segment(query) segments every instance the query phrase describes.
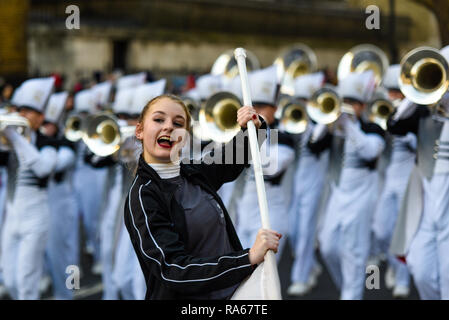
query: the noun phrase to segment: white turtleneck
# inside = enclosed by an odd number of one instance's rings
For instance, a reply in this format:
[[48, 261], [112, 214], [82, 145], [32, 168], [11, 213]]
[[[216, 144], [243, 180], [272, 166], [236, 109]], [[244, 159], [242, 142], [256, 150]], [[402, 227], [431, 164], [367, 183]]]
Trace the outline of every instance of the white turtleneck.
[[179, 161], [168, 163], [148, 163], [157, 173], [162, 179], [168, 179], [176, 177], [180, 175], [180, 160], [177, 160]]

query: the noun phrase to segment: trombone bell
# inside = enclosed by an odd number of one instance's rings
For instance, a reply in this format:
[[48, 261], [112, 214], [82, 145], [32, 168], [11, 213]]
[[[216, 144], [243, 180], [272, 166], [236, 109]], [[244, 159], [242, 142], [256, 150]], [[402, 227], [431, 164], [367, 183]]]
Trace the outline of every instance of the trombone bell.
[[311, 98], [307, 105], [307, 113], [311, 119], [318, 123], [324, 124], [328, 124], [332, 123], [337, 120], [340, 115], [342, 102], [337, 92], [333, 89], [326, 86], [321, 88], [314, 93]]
[[404, 95], [411, 101], [417, 104], [426, 105], [431, 105], [439, 101], [448, 89], [449, 85], [449, 68], [448, 63], [444, 57], [436, 49], [428, 47], [421, 47], [413, 50], [406, 55], [401, 62], [401, 71], [399, 81], [400, 88]]
[[79, 141], [82, 137], [84, 133], [82, 129], [83, 125], [83, 118], [79, 115], [72, 115], [67, 118], [65, 125], [65, 130], [64, 134], [67, 139], [73, 142]]
[[230, 141], [240, 129], [240, 127], [237, 121], [237, 112], [241, 105], [241, 103], [238, 97], [231, 93], [222, 91], [215, 94], [210, 97], [203, 106], [199, 114], [200, 130], [210, 139], [216, 142], [223, 143]]
[[92, 152], [99, 156], [107, 156], [113, 154], [120, 148], [120, 144], [122, 141], [120, 130], [117, 120], [112, 116], [108, 114], [91, 115], [86, 119], [85, 132], [82, 139]]
[[[210, 73], [214, 75], [223, 75], [228, 78], [233, 78], [238, 75], [238, 67], [237, 62], [234, 56], [234, 48], [226, 51], [217, 58], [212, 67]], [[247, 60], [246, 60], [248, 71], [260, 69], [260, 63], [256, 55], [250, 51], [246, 49]]]
[[286, 105], [283, 109], [283, 115], [281, 119], [281, 123], [287, 132], [293, 134], [298, 134], [303, 133], [306, 129], [309, 121], [307, 115], [306, 107], [299, 103], [291, 102]]
[[394, 108], [393, 104], [389, 101], [384, 99], [377, 99], [372, 102], [369, 107], [369, 120], [379, 125], [384, 130], [388, 129], [387, 128], [387, 123], [389, 116], [393, 113], [395, 108]]

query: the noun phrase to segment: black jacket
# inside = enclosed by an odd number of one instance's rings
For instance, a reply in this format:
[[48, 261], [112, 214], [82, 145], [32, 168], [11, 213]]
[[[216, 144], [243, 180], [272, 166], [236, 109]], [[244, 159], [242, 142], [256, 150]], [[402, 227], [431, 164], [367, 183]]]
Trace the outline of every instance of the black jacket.
[[[202, 189], [211, 194], [221, 207], [225, 215], [227, 232], [234, 251], [221, 256], [201, 258], [190, 255], [185, 248], [187, 241], [188, 234], [183, 207], [174, 199], [175, 185], [165, 182], [140, 156], [136, 177], [131, 187], [125, 204], [124, 217], [125, 223], [144, 275], [147, 286], [146, 299], [182, 299], [229, 287], [239, 283], [252, 273], [254, 269], [250, 263], [248, 255], [249, 249], [243, 249], [227, 211], [216, 191], [225, 183], [236, 179], [248, 164], [248, 140], [246, 136], [243, 143], [236, 143], [236, 137], [226, 145], [233, 147], [235, 160], [236, 152], [245, 152], [245, 161], [241, 164], [181, 164], [181, 175], [194, 184], [199, 185]], [[223, 152], [225, 146], [212, 152]], [[266, 124], [262, 121], [262, 128], [266, 128]], [[242, 130], [237, 136], [242, 135]], [[259, 145], [264, 141], [259, 141]]]

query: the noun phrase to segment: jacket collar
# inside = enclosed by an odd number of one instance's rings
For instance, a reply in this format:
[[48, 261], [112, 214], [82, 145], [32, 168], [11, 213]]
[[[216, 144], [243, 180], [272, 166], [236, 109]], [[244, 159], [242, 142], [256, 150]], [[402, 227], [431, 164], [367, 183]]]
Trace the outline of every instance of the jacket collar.
[[[141, 153], [139, 160], [137, 174], [142, 177], [146, 180], [151, 180], [155, 183], [165, 192], [171, 192], [176, 189], [176, 185], [168, 182], [161, 178], [157, 172], [145, 161]], [[189, 177], [199, 172], [190, 165], [186, 165], [181, 162], [181, 166], [180, 171], [181, 176]]]

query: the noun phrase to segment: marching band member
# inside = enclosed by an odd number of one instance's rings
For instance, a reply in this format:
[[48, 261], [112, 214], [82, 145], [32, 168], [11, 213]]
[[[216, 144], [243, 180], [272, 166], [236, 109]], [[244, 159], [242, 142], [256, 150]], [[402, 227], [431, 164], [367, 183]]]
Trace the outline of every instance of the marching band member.
[[[124, 169], [118, 160], [117, 154], [106, 157], [101, 157], [92, 155], [91, 162], [95, 168], [105, 167], [107, 171], [105, 186], [106, 186], [103, 198], [103, 204], [100, 222], [100, 245], [102, 272], [103, 292], [103, 300], [114, 300], [119, 298], [119, 289], [114, 281], [112, 276], [114, 268], [114, 249], [117, 242], [117, 232], [120, 216], [120, 201], [125, 190], [123, 190]], [[146, 76], [145, 72], [121, 77], [117, 79], [116, 86], [117, 90], [112, 107], [112, 110], [121, 123], [126, 123], [126, 120], [131, 116], [130, 111], [133, 97], [136, 87], [144, 83]]]
[[[121, 192], [118, 198], [119, 202], [116, 213], [121, 218], [116, 228], [117, 238], [115, 242], [115, 250], [112, 258], [114, 262], [111, 277], [122, 299], [129, 300], [141, 300], [145, 298], [145, 280], [128, 233], [126, 230], [122, 214], [124, 210], [126, 198], [134, 178], [133, 176], [134, 172], [126, 167], [134, 167], [137, 163], [138, 155], [132, 159], [119, 158], [119, 162], [122, 170], [122, 185]], [[128, 114], [127, 119], [128, 125], [136, 125], [138, 117], [146, 103], [164, 92], [166, 87], [166, 79], [160, 79], [160, 80], [138, 86], [134, 91], [127, 109]], [[140, 151], [133, 137], [128, 139], [125, 143], [131, 144], [131, 150]], [[128, 147], [124, 145], [120, 149]]]
[[49, 269], [53, 285], [53, 290], [55, 299], [73, 299], [73, 290], [66, 288], [67, 267], [72, 265], [79, 266], [79, 220], [77, 204], [74, 193], [72, 177], [76, 161], [76, 151], [75, 144], [62, 136], [59, 130], [58, 124], [63, 114], [64, 109], [68, 96], [68, 92], [54, 93], [50, 98], [45, 115], [45, 121], [42, 130], [44, 134], [54, 139], [58, 148], [56, 164], [53, 174], [49, 182], [48, 192], [51, 221], [50, 225], [49, 238], [47, 245], [47, 254], [49, 265]]
[[[420, 121], [418, 136], [418, 165], [424, 160], [428, 160], [430, 175], [423, 172], [424, 195], [422, 212], [418, 228], [411, 241], [406, 257], [406, 261], [420, 295], [421, 299], [449, 299], [449, 277], [446, 272], [449, 268], [449, 261], [447, 253], [449, 249], [449, 159], [447, 148], [449, 141], [449, 122], [447, 116], [449, 109], [449, 93], [445, 93], [439, 104], [446, 116], [436, 121], [429, 117], [424, 120], [429, 121], [437, 134], [432, 137], [432, 132], [424, 132], [429, 127]], [[434, 151], [435, 158], [428, 152], [421, 158], [421, 153], [426, 145], [437, 147]], [[449, 63], [449, 45], [440, 51]], [[425, 140], [423, 134], [429, 135]]]
[[[101, 201], [97, 200], [102, 198], [103, 192], [102, 184], [96, 171], [101, 169], [96, 169], [85, 160], [88, 153], [88, 149], [84, 142], [80, 140], [77, 144], [77, 157], [76, 166], [73, 178], [75, 193], [82, 220], [82, 225], [86, 234], [86, 251], [93, 255], [94, 267], [98, 268], [100, 256], [97, 256], [99, 249], [95, 247], [99, 245], [99, 241], [98, 228], [99, 210], [101, 210]], [[74, 111], [81, 115], [86, 116], [95, 112], [96, 107], [92, 89], [85, 89], [75, 94], [74, 101]], [[93, 270], [95, 274], [99, 274], [97, 270]]]
[[[102, 208], [103, 204], [97, 199], [102, 199], [106, 191], [107, 168], [103, 166], [98, 166], [92, 163], [92, 155], [87, 148], [85, 155], [85, 160], [88, 164], [93, 166], [93, 170], [90, 172], [92, 180], [95, 180], [97, 185], [95, 190], [92, 190], [97, 200], [97, 204], [90, 210], [86, 211], [85, 219], [83, 220], [86, 231], [87, 238], [86, 243], [86, 249], [93, 254], [93, 260], [92, 273], [98, 275], [102, 273], [100, 242], [100, 225]], [[111, 81], [104, 81], [94, 85], [91, 89], [91, 97], [93, 100], [93, 114], [97, 113], [110, 108], [110, 100], [112, 96], [113, 82]]]
[[[387, 256], [389, 265], [386, 276], [386, 284], [388, 289], [394, 287], [393, 292], [393, 296], [403, 298], [409, 296], [410, 276], [406, 265], [389, 252], [389, 248], [396, 221], [400, 206], [403, 200], [410, 175], [415, 164], [417, 139], [416, 132], [408, 131], [410, 132], [399, 133], [390, 127], [388, 131], [392, 134], [392, 148], [389, 163], [385, 173], [385, 178], [383, 188], [374, 214], [373, 227], [374, 236], [372, 245], [376, 254], [383, 254]], [[404, 100], [404, 96], [400, 90], [398, 81], [400, 73], [400, 65], [391, 65], [387, 70], [383, 81], [383, 85], [388, 91], [389, 99], [397, 106], [402, 103], [406, 105], [410, 104], [409, 100]], [[389, 280], [392, 276], [393, 281]]]
[[[280, 236], [276, 231], [260, 230], [252, 249], [243, 249], [224, 206], [216, 192], [224, 182], [234, 180], [248, 163], [248, 143], [237, 144], [237, 139], [244, 134], [241, 130], [229, 144], [233, 149], [233, 165], [213, 164], [180, 164], [179, 155], [182, 145], [174, 136], [181, 137], [189, 131], [190, 119], [188, 109], [179, 98], [169, 95], [162, 95], [150, 101], [143, 110], [136, 129], [136, 137], [142, 141], [143, 152], [140, 158], [137, 173], [128, 195], [125, 210], [125, 224], [129, 233], [147, 283], [146, 299], [180, 299], [191, 298], [225, 299], [230, 296], [241, 281], [251, 274], [254, 265], [261, 262], [267, 250], [277, 250]], [[261, 128], [262, 123], [252, 107], [241, 107], [238, 112], [237, 121], [244, 130], [248, 121], [254, 121], [256, 128]], [[240, 151], [246, 156], [243, 164], [237, 164], [237, 155]], [[224, 155], [226, 148], [213, 151]]]
[[[316, 278], [319, 274], [321, 268], [316, 261], [314, 250], [316, 235], [318, 207], [324, 185], [329, 158], [329, 152], [331, 137], [325, 125], [317, 124], [310, 119], [306, 130], [301, 136], [296, 170], [294, 176], [294, 188], [293, 199], [289, 214], [291, 230], [289, 236], [293, 246], [294, 258], [291, 273], [291, 285], [287, 292], [292, 295], [303, 295], [310, 291], [316, 283]], [[306, 103], [311, 97], [314, 92], [321, 88], [325, 80], [322, 72], [301, 76], [295, 79], [295, 97], [301, 99]]]
[[44, 119], [45, 107], [54, 85], [54, 78], [30, 79], [21, 85], [20, 94], [13, 103], [19, 107], [20, 115], [28, 120], [31, 130], [31, 142], [18, 133], [14, 128], [8, 127], [3, 131], [13, 147], [18, 163], [15, 192], [8, 197], [13, 197], [12, 202], [8, 207], [8, 214], [3, 234], [2, 249], [2, 263], [6, 285], [12, 298], [17, 299], [39, 299], [39, 283], [43, 270], [45, 250], [50, 226], [50, 218], [47, 187], [49, 177], [55, 167], [57, 160], [57, 152], [51, 140], [40, 133], [39, 129]]
[[334, 282], [341, 292], [341, 299], [362, 299], [365, 285], [365, 267], [370, 247], [370, 237], [371, 221], [378, 188], [377, 183], [376, 160], [382, 152], [385, 146], [383, 130], [376, 124], [366, 122], [361, 116], [366, 104], [374, 90], [375, 84], [373, 71], [366, 72], [350, 74], [339, 83], [338, 90], [345, 103], [351, 105], [355, 120], [346, 114], [342, 114], [339, 119], [343, 127], [345, 136], [344, 147], [344, 159], [338, 184], [333, 186], [324, 219], [324, 223], [319, 237], [321, 253]]
[[[294, 146], [294, 142], [290, 135], [281, 131], [277, 131], [278, 137], [278, 144], [273, 144], [271, 140], [266, 140], [261, 149], [261, 157], [263, 166], [265, 186], [268, 208], [270, 215], [270, 224], [273, 229], [278, 231], [282, 234], [288, 234], [288, 210], [281, 182], [288, 167], [292, 164], [295, 155]], [[257, 113], [261, 115], [265, 120], [270, 129], [275, 129], [278, 124], [274, 116], [276, 109], [277, 79], [275, 65], [267, 68], [250, 72], [248, 75], [254, 107]], [[246, 181], [242, 196], [237, 205], [237, 232], [241, 240], [244, 247], [248, 247], [256, 239], [261, 223], [255, 180], [253, 170], [250, 169], [246, 171]], [[285, 238], [281, 240], [279, 247], [279, 254], [276, 256], [279, 262], [285, 241]]]

